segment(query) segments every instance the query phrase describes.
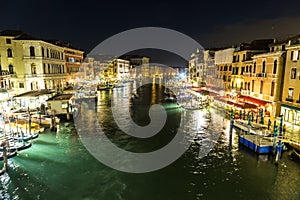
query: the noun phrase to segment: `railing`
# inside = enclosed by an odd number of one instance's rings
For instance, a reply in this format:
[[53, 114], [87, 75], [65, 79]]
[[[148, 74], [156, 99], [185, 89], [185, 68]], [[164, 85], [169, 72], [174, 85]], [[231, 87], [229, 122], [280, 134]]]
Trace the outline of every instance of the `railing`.
[[293, 102], [294, 100], [290, 98], [286, 98], [285, 100], [289, 102]]
[[270, 78], [278, 78], [278, 75], [276, 74], [268, 74], [267, 77]]
[[2, 70], [1, 75], [10, 75], [8, 70]]
[[55, 74], [52, 73], [48, 74], [25, 74], [24, 76], [25, 78], [38, 77], [59, 77], [57, 76], [61, 77], [66, 76], [66, 73], [61, 74], [63, 73]]
[[247, 72], [246, 72], [242, 74], [244, 75], [242, 76], [248, 77], [252, 77], [253, 75], [253, 73]]
[[267, 74], [265, 73], [256, 73], [256, 77], [267, 77]]
[[241, 90], [241, 94], [244, 95], [250, 96], [250, 91], [248, 90]]

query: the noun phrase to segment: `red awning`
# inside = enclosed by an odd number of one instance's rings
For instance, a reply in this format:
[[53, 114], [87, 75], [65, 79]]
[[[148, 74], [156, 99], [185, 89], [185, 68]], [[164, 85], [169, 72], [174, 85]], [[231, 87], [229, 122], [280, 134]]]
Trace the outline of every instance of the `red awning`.
[[245, 102], [252, 103], [260, 106], [264, 106], [268, 103], [271, 103], [267, 101], [254, 98], [248, 96], [240, 95], [239, 98], [239, 100], [241, 100]]

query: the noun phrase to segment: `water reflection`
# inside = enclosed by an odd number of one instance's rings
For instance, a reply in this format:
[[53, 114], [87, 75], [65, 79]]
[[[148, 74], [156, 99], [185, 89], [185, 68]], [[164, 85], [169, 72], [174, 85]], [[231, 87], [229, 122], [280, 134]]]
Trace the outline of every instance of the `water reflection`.
[[[272, 200], [283, 199], [300, 199], [299, 188], [300, 162], [291, 159], [289, 151], [284, 152], [282, 160], [278, 166], [274, 165], [272, 156], [266, 155], [258, 155], [238, 145], [237, 132], [230, 134], [228, 129], [229, 121], [223, 120], [222, 112], [210, 108], [212, 120], [206, 130], [205, 115], [207, 111], [186, 111], [184, 117], [188, 119], [186, 135], [192, 143], [186, 153], [170, 166], [151, 173], [137, 174], [122, 173], [104, 166], [91, 156], [82, 144], [76, 133], [73, 123], [69, 125], [61, 124], [60, 133], [45, 133], [38, 138], [30, 149], [23, 151], [16, 157], [9, 160], [9, 171], [0, 177], [0, 199], [134, 199], [259, 199], [268, 199]], [[174, 104], [163, 104], [160, 98], [164, 98], [162, 89], [159, 85], [146, 87], [138, 89], [130, 85], [126, 88], [116, 88], [112, 91], [102, 91], [98, 92], [97, 113], [97, 119], [113, 143], [125, 149], [138, 152], [146, 152], [158, 149], [167, 144], [174, 136], [179, 124], [182, 111]], [[167, 109], [168, 117], [166, 125], [160, 133], [150, 138], [144, 139], [137, 139], [121, 132], [114, 122], [110, 109], [112, 95], [117, 95], [121, 99], [125, 94], [129, 95], [136, 89], [140, 96], [134, 101], [123, 99], [124, 106], [126, 105], [134, 121], [142, 125], [149, 123], [148, 112], [149, 105], [153, 104], [152, 93], [153, 88], [156, 96], [155, 103], [161, 103]], [[213, 141], [217, 138], [211, 149], [205, 157], [199, 159], [199, 151], [208, 145], [207, 141]], [[92, 123], [87, 114], [82, 125], [91, 131]], [[92, 109], [87, 105], [83, 105], [82, 109]]]

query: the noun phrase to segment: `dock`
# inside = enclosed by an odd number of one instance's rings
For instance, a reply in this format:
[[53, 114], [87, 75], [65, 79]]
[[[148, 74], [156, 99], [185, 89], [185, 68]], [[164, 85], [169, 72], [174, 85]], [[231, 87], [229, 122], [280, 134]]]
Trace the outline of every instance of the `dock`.
[[239, 143], [247, 147], [255, 152], [259, 154], [266, 154], [273, 153], [273, 138], [267, 137], [263, 137], [256, 135], [240, 135], [239, 138]]

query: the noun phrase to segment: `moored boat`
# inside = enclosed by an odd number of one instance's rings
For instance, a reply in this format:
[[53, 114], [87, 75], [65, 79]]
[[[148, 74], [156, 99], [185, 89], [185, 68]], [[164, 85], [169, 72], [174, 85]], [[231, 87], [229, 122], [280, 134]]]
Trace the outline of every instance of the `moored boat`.
[[293, 152], [295, 156], [296, 155], [299, 159], [300, 157], [300, 143], [296, 142], [289, 142], [289, 145], [293, 148]]

